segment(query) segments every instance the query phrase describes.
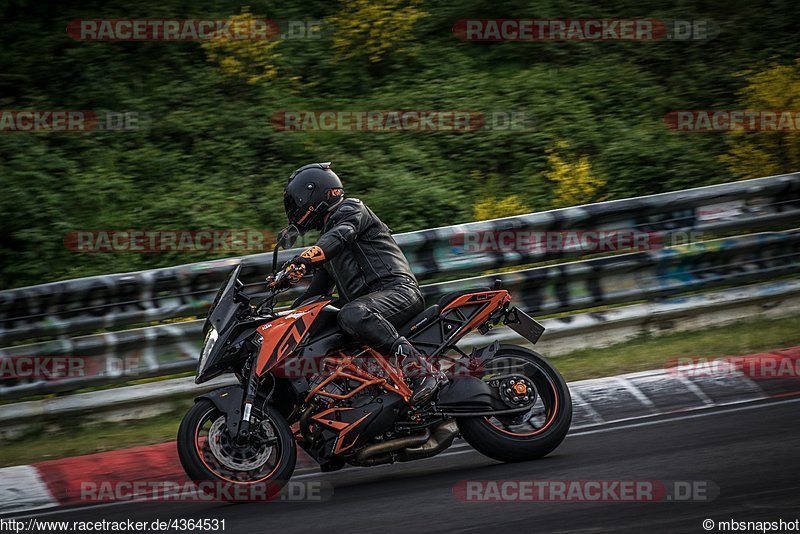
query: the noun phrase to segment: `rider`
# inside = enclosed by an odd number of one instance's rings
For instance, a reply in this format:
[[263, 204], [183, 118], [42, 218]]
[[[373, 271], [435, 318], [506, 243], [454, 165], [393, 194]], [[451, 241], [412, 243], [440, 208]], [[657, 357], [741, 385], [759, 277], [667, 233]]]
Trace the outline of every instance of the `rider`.
[[382, 354], [389, 354], [397, 364], [406, 367], [409, 362], [417, 363], [424, 372], [418, 374], [412, 382], [411, 404], [418, 404], [428, 400], [444, 380], [405, 337], [399, 335], [396, 327], [407, 322], [424, 309], [424, 299], [408, 262], [385, 224], [359, 199], [345, 198], [342, 182], [327, 162], [305, 165], [291, 174], [284, 191], [284, 204], [288, 220], [303, 233], [314, 228], [322, 232], [316, 244], [306, 249], [283, 267], [296, 283], [307, 271], [315, 271], [309, 287], [296, 304], [312, 297], [330, 294], [336, 285], [340, 301], [345, 302], [336, 318], [342, 329]]

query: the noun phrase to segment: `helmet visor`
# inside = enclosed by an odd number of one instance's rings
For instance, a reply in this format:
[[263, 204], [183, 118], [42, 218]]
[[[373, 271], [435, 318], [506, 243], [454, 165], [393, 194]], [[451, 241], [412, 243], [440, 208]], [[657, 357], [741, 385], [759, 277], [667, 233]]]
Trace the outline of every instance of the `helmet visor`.
[[295, 224], [301, 215], [299, 207], [291, 195], [284, 195], [284, 206], [287, 217], [290, 224]]

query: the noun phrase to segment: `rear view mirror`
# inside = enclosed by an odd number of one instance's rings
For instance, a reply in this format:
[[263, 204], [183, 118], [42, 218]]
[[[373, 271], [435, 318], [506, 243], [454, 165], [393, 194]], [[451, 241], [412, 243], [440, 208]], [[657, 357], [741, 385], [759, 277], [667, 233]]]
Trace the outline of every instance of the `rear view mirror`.
[[300, 235], [299, 229], [294, 225], [289, 225], [281, 230], [278, 235], [276, 244], [273, 251], [272, 271], [274, 276], [277, 271], [278, 251], [280, 248], [287, 249], [292, 247], [295, 243]]
[[295, 243], [300, 235], [299, 229], [294, 225], [289, 225], [280, 231], [278, 238], [278, 245], [280, 248], [287, 249], [292, 247]]

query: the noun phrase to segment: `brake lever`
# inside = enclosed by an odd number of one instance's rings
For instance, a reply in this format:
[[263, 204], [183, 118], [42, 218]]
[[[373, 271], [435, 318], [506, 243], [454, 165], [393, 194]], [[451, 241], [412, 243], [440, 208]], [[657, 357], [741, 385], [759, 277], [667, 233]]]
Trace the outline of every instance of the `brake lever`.
[[[294, 268], [290, 270], [282, 270], [277, 273], [274, 277], [268, 277], [267, 280], [269, 280], [268, 287], [273, 290], [277, 293], [287, 289], [294, 283], [293, 280], [290, 279], [286, 287], [281, 287], [284, 281], [288, 278], [290, 278], [290, 273], [298, 271], [299, 269]], [[302, 270], [304, 275], [306, 273]]]
[[289, 283], [284, 286], [283, 285], [286, 279], [289, 278], [289, 273], [294, 271], [295, 269], [291, 271], [281, 270], [276, 275], [267, 277], [267, 287], [270, 292], [270, 295], [255, 300], [255, 302], [251, 302], [250, 306], [254, 313], [261, 314], [263, 307], [268, 303], [274, 301], [278, 294], [282, 293], [288, 290], [293, 284], [292, 280], [289, 280]]
[[275, 294], [273, 294], [255, 299], [250, 303], [250, 307], [252, 311], [255, 315], [262, 315], [264, 310], [263, 309], [265, 306], [274, 300]]

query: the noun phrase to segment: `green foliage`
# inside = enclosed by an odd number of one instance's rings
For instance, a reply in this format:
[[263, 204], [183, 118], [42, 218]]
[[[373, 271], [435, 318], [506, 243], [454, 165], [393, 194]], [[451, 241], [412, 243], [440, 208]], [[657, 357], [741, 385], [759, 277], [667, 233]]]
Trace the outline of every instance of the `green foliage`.
[[240, 34], [253, 37], [252, 39], [232, 39], [226, 33], [219, 31], [209, 40], [200, 44], [207, 53], [210, 60], [217, 63], [224, 74], [230, 77], [243, 80], [247, 83], [253, 84], [274, 79], [278, 74], [275, 64], [279, 57], [275, 49], [280, 42], [268, 32], [263, 32], [262, 38], [258, 38], [254, 35], [259, 29], [253, 24], [259, 19], [250, 14], [246, 7], [241, 14], [232, 16], [228, 20], [232, 28], [238, 27]]
[[[747, 133], [739, 131], [728, 134], [729, 153], [720, 157], [721, 161], [726, 164], [731, 173], [742, 178], [754, 178], [768, 174], [782, 174], [800, 169], [800, 132], [753, 132]], [[746, 108], [756, 110], [792, 110], [793, 117], [800, 113], [800, 58], [791, 65], [774, 64], [760, 71], [749, 70], [739, 73], [741, 77], [747, 80], [747, 84], [741, 91], [742, 100]]]
[[[139, 112], [143, 122], [139, 131], [35, 134], [0, 131], [0, 287], [13, 287], [74, 277], [171, 265], [227, 255], [177, 254], [77, 254], [64, 247], [64, 234], [77, 229], [172, 229], [251, 228], [277, 230], [283, 223], [281, 190], [290, 171], [311, 161], [333, 161], [350, 195], [365, 199], [396, 232], [466, 222], [491, 198], [533, 211], [552, 208], [556, 184], [548, 179], [548, 148], [563, 140], [569, 144], [564, 161], [585, 157], [594, 178], [603, 182], [601, 198], [620, 198], [727, 181], [736, 177], [719, 157], [729, 151], [721, 136], [668, 131], [661, 118], [671, 109], [738, 108], [748, 97], [739, 93], [749, 82], [735, 73], [761, 65], [788, 64], [800, 57], [796, 0], [772, 0], [769, 10], [744, 0], [699, 3], [681, 0], [668, 7], [654, 0], [620, 0], [608, 9], [589, 1], [536, 1], [393, 2], [401, 11], [381, 15], [378, 3], [310, 0], [302, 3], [251, 1], [248, 11], [232, 0], [103, 1], [7, 0], [0, 8], [0, 109], [101, 109]], [[666, 19], [713, 19], [722, 33], [711, 41], [639, 43], [610, 42], [462, 43], [451, 33], [454, 21], [471, 17], [628, 18], [638, 15]], [[327, 21], [330, 27], [317, 39], [280, 40], [274, 46], [191, 42], [80, 42], [69, 38], [64, 29], [75, 18], [132, 18], [223, 19], [250, 13], [279, 20]], [[482, 129], [476, 132], [380, 133], [280, 132], [269, 123], [275, 111], [315, 109], [426, 109], [522, 112], [534, 121], [519, 130]], [[406, 20], [387, 26], [380, 20], [393, 20], [407, 8], [415, 10]]]
[[529, 213], [530, 209], [520, 201], [516, 195], [511, 195], [500, 199], [489, 197], [477, 201], [474, 207], [474, 217], [476, 221], [487, 220]]
[[606, 182], [594, 176], [588, 157], [583, 155], [571, 161], [565, 159], [563, 153], [569, 151], [569, 144], [563, 141], [558, 141], [553, 148], [547, 149], [549, 169], [546, 173], [546, 177], [556, 184], [553, 201], [554, 207], [565, 207], [590, 203], [598, 200], [599, 191], [605, 186]]
[[338, 57], [346, 59], [351, 58], [367, 57], [373, 63], [382, 61], [385, 56], [393, 50], [401, 49], [404, 44], [413, 40], [412, 32], [417, 21], [428, 14], [418, 7], [422, 0], [412, 0], [408, 3], [404, 0], [341, 0], [341, 8], [326, 21], [334, 28], [333, 47]]

